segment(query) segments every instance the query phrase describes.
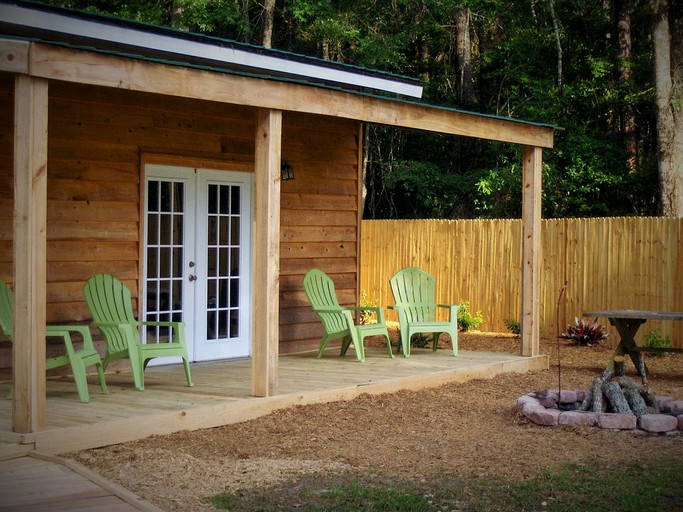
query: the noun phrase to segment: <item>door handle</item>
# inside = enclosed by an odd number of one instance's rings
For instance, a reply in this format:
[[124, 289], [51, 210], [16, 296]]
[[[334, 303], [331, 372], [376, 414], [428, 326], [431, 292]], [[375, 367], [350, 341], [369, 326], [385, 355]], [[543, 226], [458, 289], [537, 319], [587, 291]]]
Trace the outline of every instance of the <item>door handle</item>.
[[192, 282], [197, 280], [197, 276], [195, 275], [189, 275], [189, 281]]

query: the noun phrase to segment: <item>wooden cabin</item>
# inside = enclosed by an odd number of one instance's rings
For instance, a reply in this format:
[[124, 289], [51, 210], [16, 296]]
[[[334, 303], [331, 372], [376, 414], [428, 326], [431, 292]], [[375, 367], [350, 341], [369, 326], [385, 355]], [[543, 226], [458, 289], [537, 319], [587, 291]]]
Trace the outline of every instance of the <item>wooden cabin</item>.
[[[416, 80], [261, 48], [58, 8], [1, 0], [0, 5], [0, 197], [0, 278], [13, 287], [15, 304], [12, 361], [15, 432], [40, 431], [45, 390], [45, 324], [90, 321], [81, 288], [91, 275], [105, 271], [118, 277], [133, 291], [139, 316], [186, 321], [192, 362], [245, 357], [252, 358], [252, 394], [266, 397], [277, 390], [278, 355], [317, 347], [322, 330], [305, 297], [301, 283], [305, 271], [317, 266], [334, 279], [342, 303], [355, 304], [359, 297], [362, 123], [376, 123], [514, 143], [523, 145], [524, 190], [523, 355], [538, 354], [538, 272], [542, 149], [552, 147], [552, 127], [419, 104], [422, 87]], [[282, 169], [293, 170], [294, 179], [282, 181]]]

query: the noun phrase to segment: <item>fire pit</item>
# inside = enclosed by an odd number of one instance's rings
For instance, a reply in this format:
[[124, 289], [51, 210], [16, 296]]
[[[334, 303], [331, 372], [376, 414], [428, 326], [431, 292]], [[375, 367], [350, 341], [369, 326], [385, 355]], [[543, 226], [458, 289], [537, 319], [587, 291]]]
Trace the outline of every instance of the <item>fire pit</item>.
[[678, 401], [666, 396], [654, 396], [646, 386], [638, 384], [629, 377], [614, 374], [609, 370], [605, 370], [601, 376], [595, 379], [590, 389], [586, 391], [537, 391], [519, 397], [516, 402], [526, 417], [536, 424], [549, 426], [556, 425], [583, 425], [622, 430], [637, 430], [653, 433], [664, 433], [683, 429], [683, 400]]

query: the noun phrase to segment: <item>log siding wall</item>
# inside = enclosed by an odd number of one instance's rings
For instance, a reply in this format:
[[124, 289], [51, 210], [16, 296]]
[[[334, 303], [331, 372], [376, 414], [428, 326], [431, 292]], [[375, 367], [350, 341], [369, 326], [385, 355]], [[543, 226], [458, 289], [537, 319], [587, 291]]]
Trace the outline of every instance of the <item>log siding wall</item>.
[[[47, 317], [49, 322], [87, 322], [89, 315], [80, 290], [93, 273], [108, 272], [120, 277], [137, 296], [140, 267], [140, 233], [141, 161], [151, 161], [195, 167], [207, 166], [253, 172], [255, 112], [252, 108], [50, 81], [49, 92]], [[283, 160], [294, 166], [295, 180], [281, 183], [281, 271], [280, 292], [281, 354], [317, 344], [322, 332], [300, 286], [305, 271], [315, 266], [331, 274], [338, 284], [341, 302], [354, 303], [358, 292], [358, 122], [286, 112], [283, 118]], [[0, 279], [12, 283], [12, 212], [13, 76], [0, 73], [0, 192]]]

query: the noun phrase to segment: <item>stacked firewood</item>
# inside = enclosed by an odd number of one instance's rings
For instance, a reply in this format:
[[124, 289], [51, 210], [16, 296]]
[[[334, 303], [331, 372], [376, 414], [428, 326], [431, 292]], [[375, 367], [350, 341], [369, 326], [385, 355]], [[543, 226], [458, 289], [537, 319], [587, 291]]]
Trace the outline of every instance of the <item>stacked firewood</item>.
[[646, 386], [637, 383], [632, 379], [624, 375], [624, 357], [614, 357], [614, 372], [606, 368], [602, 375], [594, 380], [591, 387], [587, 392], [579, 410], [600, 413], [609, 412], [614, 413], [633, 414], [639, 417], [645, 414], [659, 414], [659, 407], [654, 395], [650, 392]]

